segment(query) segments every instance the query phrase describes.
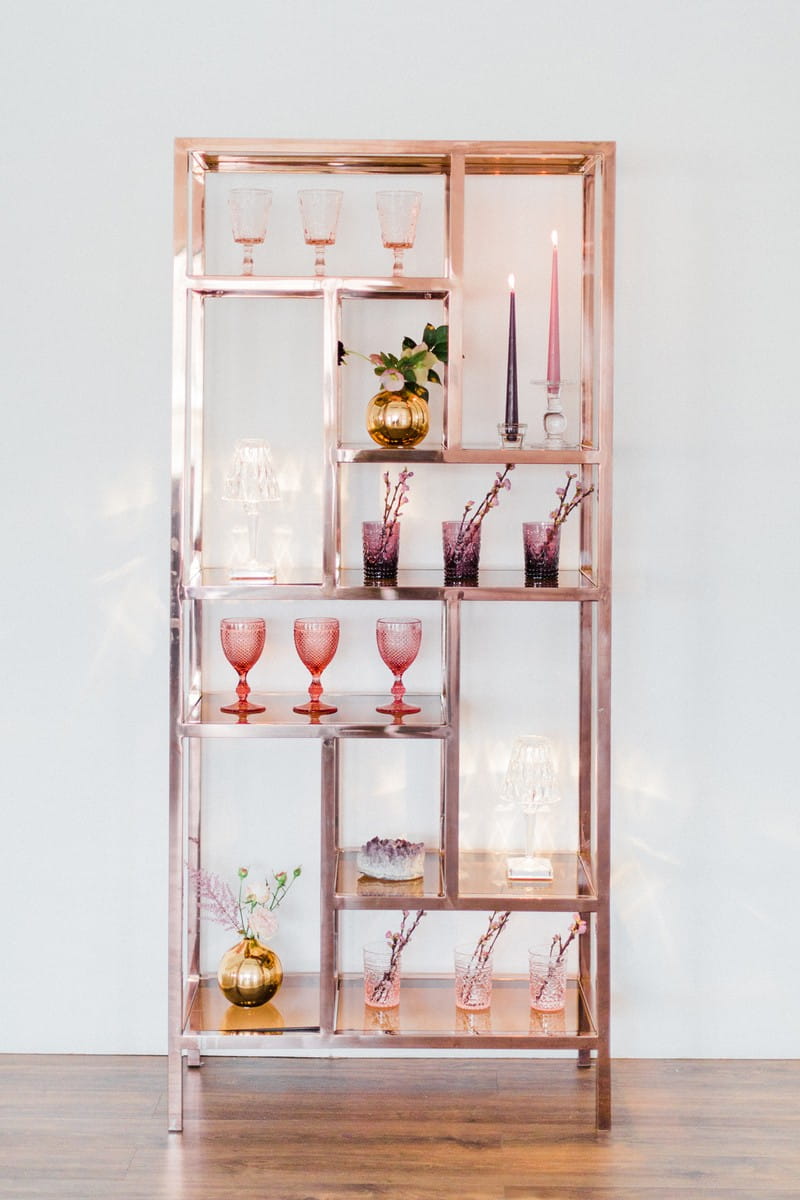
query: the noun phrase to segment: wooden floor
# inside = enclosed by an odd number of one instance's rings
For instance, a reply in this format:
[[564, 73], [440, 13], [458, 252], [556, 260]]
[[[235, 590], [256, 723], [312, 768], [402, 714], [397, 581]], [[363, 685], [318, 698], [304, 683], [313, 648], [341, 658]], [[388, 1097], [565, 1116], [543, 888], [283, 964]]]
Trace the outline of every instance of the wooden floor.
[[613, 1063], [614, 1127], [610, 1133], [593, 1132], [594, 1074], [564, 1061], [476, 1060], [210, 1059], [188, 1071], [184, 1133], [167, 1134], [166, 1060], [150, 1057], [0, 1056], [0, 1196], [14, 1199], [64, 1197], [86, 1200], [335, 1200], [367, 1198], [489, 1200], [590, 1200], [800, 1197], [800, 1062], [617, 1060]]

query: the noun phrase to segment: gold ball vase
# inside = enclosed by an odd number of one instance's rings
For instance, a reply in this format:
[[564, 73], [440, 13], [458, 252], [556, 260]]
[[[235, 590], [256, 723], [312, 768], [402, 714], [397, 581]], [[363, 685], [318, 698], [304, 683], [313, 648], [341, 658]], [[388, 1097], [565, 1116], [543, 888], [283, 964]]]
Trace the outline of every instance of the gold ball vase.
[[407, 385], [397, 391], [380, 390], [370, 401], [366, 413], [366, 427], [371, 439], [384, 448], [401, 449], [413, 447], [424, 439], [429, 429], [429, 416], [425, 388], [415, 392], [413, 385]]
[[220, 963], [217, 976], [220, 989], [230, 1003], [242, 1007], [255, 1007], [265, 1004], [276, 994], [283, 980], [282, 964], [276, 953], [253, 938], [246, 938], [225, 953]]

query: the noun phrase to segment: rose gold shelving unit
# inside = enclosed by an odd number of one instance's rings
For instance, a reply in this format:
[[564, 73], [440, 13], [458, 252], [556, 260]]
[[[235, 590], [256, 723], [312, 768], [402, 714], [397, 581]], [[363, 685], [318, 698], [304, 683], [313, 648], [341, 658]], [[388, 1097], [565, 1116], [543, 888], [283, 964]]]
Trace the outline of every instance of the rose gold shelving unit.
[[[610, 1126], [609, 1019], [609, 746], [614, 143], [605, 142], [313, 142], [186, 139], [175, 143], [173, 502], [171, 626], [169, 1129], [181, 1130], [184, 1059], [196, 1066], [201, 1053], [342, 1048], [574, 1051], [578, 1065], [595, 1070], [597, 1128]], [[238, 585], [204, 560], [203, 512], [204, 332], [206, 304], [218, 297], [307, 298], [322, 304], [322, 557], [320, 578], [281, 581], [275, 586]], [[572, 176], [581, 190], [581, 302], [579, 430], [565, 449], [500, 450], [489, 423], [484, 446], [463, 445], [462, 360], [465, 183], [473, 176]], [[187, 897], [185, 867], [199, 862], [204, 739], [304, 739], [321, 760], [320, 972], [288, 975], [281, 990], [279, 1011], [233, 1009], [200, 969], [200, 922]], [[568, 605], [574, 609], [578, 670], [578, 818], [574, 854], [555, 855], [553, 883], [522, 888], [504, 881], [503, 856], [459, 845], [461, 611], [473, 601]], [[441, 570], [401, 570], [396, 589], [364, 589], [356, 564], [342, 566], [340, 473], [363, 464], [497, 464], [508, 461], [530, 468], [563, 463], [597, 486], [596, 504], [581, 506], [579, 567], [562, 573], [557, 588], [524, 588], [523, 570], [482, 570], [479, 588], [443, 588]], [[244, 726], [219, 712], [218, 696], [203, 696], [203, 610], [210, 601], [266, 606], [319, 600], [375, 601], [395, 600], [436, 601], [442, 613], [442, 677], [440, 693], [423, 697], [422, 712], [397, 727], [375, 712], [375, 696], [340, 696], [338, 713], [315, 726], [290, 712], [296, 697], [281, 695], [280, 717], [259, 716]], [[378, 185], [403, 187], [403, 177], [437, 175], [443, 179], [443, 270], [426, 277], [246, 276], [207, 274], [206, 187], [214, 173], [237, 175], [318, 175], [323, 187], [338, 175], [375, 175]], [[455, 1023], [451, 977], [405, 979], [398, 1021], [365, 1018], [358, 979], [340, 970], [337, 955], [339, 921], [347, 911], [414, 908], [430, 910], [520, 910], [583, 915], [589, 924], [563, 1021], [533, 1017], [527, 1004], [527, 978], [496, 979], [490, 1031]], [[387, 298], [437, 299], [451, 328], [441, 435], [433, 431], [419, 449], [398, 453], [343, 442], [341, 432], [341, 384], [336, 355], [343, 301]], [[340, 749], [346, 739], [435, 739], [441, 746], [440, 847], [428, 855], [422, 889], [360, 890], [353, 852], [339, 845]], [[536, 1054], [529, 1064], [535, 1081]]]

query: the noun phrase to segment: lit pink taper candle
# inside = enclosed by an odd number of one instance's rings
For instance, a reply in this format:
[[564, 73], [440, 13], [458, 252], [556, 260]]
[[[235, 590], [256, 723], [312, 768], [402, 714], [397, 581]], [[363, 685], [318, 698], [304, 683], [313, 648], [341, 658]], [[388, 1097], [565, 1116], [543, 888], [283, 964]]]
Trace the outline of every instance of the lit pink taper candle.
[[559, 311], [558, 282], [558, 237], [557, 232], [553, 230], [552, 235], [553, 250], [552, 255], [550, 309], [547, 363], [547, 376], [548, 392], [558, 392], [561, 384], [560, 358]]

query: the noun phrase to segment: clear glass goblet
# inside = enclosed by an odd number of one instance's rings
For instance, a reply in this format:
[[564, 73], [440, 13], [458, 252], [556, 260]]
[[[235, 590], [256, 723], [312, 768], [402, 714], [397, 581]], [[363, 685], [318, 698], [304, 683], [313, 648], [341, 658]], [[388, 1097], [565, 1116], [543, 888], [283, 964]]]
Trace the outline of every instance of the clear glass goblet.
[[267, 230], [267, 225], [273, 194], [270, 189], [237, 188], [230, 191], [228, 199], [234, 241], [243, 247], [242, 275], [252, 275], [254, 267], [253, 247], [264, 242]]
[[403, 274], [403, 261], [404, 251], [414, 245], [416, 225], [422, 199], [422, 193], [414, 191], [378, 191], [376, 195], [377, 206], [383, 246], [393, 251], [394, 257], [392, 275], [398, 276]]
[[416, 659], [421, 643], [422, 624], [420, 619], [411, 618], [398, 620], [378, 619], [376, 626], [376, 637], [379, 652], [384, 663], [395, 676], [395, 681], [392, 688], [393, 701], [389, 704], [377, 707], [376, 711], [393, 716], [398, 716], [421, 712], [420, 707], [408, 704], [404, 701], [405, 689], [402, 680], [403, 675]]
[[248, 699], [250, 688], [247, 682], [248, 672], [260, 658], [266, 642], [266, 625], [264, 619], [259, 618], [250, 620], [223, 619], [220, 623], [220, 634], [223, 651], [228, 662], [239, 673], [239, 682], [236, 688], [237, 703], [221, 707], [222, 712], [240, 715], [265, 711], [265, 706], [252, 703]]
[[294, 712], [312, 715], [335, 713], [337, 708], [320, 700], [323, 690], [320, 679], [322, 673], [332, 660], [337, 650], [339, 638], [339, 620], [334, 618], [316, 619], [299, 618], [294, 621], [294, 641], [300, 659], [311, 673], [312, 680], [308, 690], [310, 698], [309, 702], [303, 705], [293, 707]]
[[298, 196], [302, 219], [305, 243], [315, 248], [315, 275], [320, 276], [325, 275], [326, 257], [326, 247], [335, 243], [337, 228], [343, 193], [339, 190], [323, 189], [298, 190]]

